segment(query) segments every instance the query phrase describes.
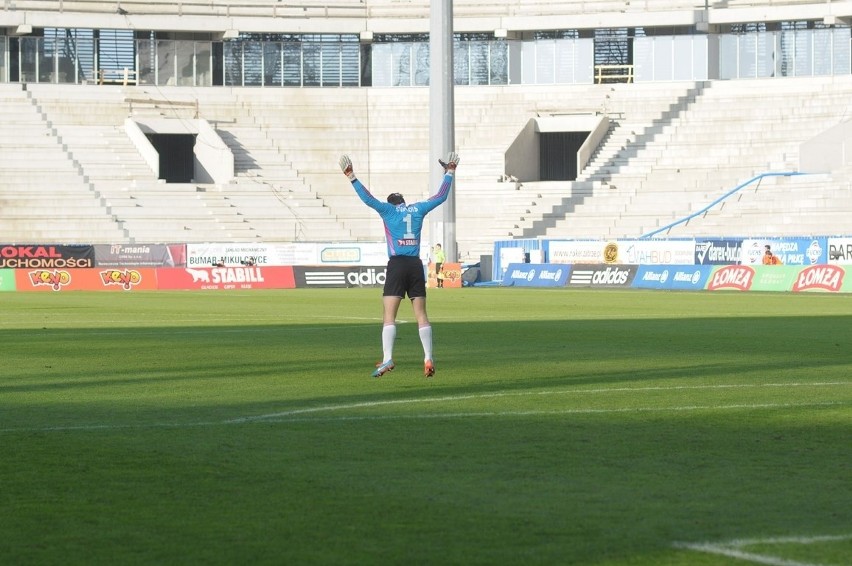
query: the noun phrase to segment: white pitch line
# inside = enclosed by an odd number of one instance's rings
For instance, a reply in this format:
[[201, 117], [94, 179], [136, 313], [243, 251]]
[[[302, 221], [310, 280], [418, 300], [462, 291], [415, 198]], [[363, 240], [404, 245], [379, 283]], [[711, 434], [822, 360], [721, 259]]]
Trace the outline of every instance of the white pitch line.
[[[248, 417], [224, 421], [223, 424], [234, 424], [256, 422], [272, 422], [276, 423], [300, 421], [363, 420], [414, 419], [490, 417], [509, 417], [602, 414], [662, 412], [685, 412], [713, 410], [769, 409], [842, 406], [846, 403], [832, 402], [804, 403], [740, 404], [722, 405], [659, 407], [641, 407], [598, 409], [565, 409], [514, 411], [475, 411], [451, 413], [410, 414], [392, 415], [372, 415], [310, 418], [298, 418], [311, 410], [297, 410], [259, 417]], [[359, 406], [333, 408], [335, 409], [364, 407], [370, 405], [358, 405]]]
[[103, 431], [133, 429], [178, 428], [194, 428], [256, 423], [321, 422], [356, 420], [367, 421], [372, 420], [451, 419], [485, 417], [508, 417], [632, 413], [655, 412], [684, 412], [713, 410], [764, 409], [771, 409], [844, 406], [843, 402], [798, 403], [746, 404], [662, 407], [658, 406], [602, 409], [579, 409], [512, 411], [477, 411], [446, 413], [431, 413], [388, 415], [355, 415], [332, 417], [307, 418], [302, 416], [310, 413], [386, 405], [396, 403], [435, 401], [439, 399], [426, 399], [422, 400], [403, 400], [307, 408], [256, 417], [246, 417], [216, 421], [202, 421], [190, 423], [158, 423], [103, 425], [77, 425], [42, 427], [0, 429], [0, 433], [64, 432], [79, 431]]
[[368, 408], [379, 406], [415, 403], [427, 403], [518, 396], [548, 396], [572, 394], [590, 394], [616, 392], [632, 392], [686, 390], [726, 389], [735, 388], [795, 387], [852, 385], [852, 382], [821, 382], [818, 383], [731, 384], [683, 386], [662, 386], [640, 387], [605, 388], [528, 391], [505, 391], [501, 392], [437, 397], [373, 401], [345, 404], [310, 407], [260, 415], [236, 418], [231, 422], [245, 422], [255, 420], [271, 419], [301, 414], [349, 409]]
[[764, 545], [783, 544], [800, 544], [805, 545], [823, 542], [843, 541], [852, 539], [852, 535], [828, 535], [824, 536], [804, 537], [777, 537], [761, 539], [741, 539], [718, 543], [674, 543], [674, 547], [730, 557], [755, 563], [771, 566], [827, 566], [822, 564], [807, 562], [801, 562], [770, 555], [747, 552], [740, 550], [742, 547], [760, 544]]

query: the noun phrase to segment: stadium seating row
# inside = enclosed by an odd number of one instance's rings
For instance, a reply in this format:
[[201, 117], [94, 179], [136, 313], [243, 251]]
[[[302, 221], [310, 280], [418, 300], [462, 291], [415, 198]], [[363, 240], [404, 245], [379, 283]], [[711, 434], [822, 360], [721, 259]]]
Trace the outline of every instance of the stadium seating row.
[[[350, 153], [360, 178], [379, 196], [399, 190], [411, 201], [431, 195], [428, 147], [428, 89], [303, 89], [276, 91], [257, 89], [206, 89], [41, 85], [0, 85], [0, 182], [6, 220], [0, 227], [0, 240], [10, 242], [53, 241], [62, 243], [252, 241], [381, 241], [383, 231], [375, 214], [360, 203], [336, 168], [339, 154]], [[842, 120], [838, 113], [852, 94], [852, 78], [774, 80], [772, 97], [766, 94], [763, 81], [724, 81], [637, 85], [544, 86], [459, 89], [456, 99], [456, 143], [463, 157], [456, 188], [457, 236], [462, 260], [491, 253], [494, 239], [541, 237], [594, 238], [637, 237], [698, 211], [742, 182], [768, 171], [799, 171], [799, 146]], [[847, 168], [817, 174], [765, 179], [663, 235], [844, 233], [852, 206]], [[163, 183], [123, 132], [124, 119], [135, 112], [128, 100], [196, 100], [199, 117], [213, 124], [234, 155], [234, 178], [228, 183]], [[577, 181], [546, 182], [512, 179], [505, 170], [505, 152], [529, 119], [579, 110], [609, 115], [610, 131]], [[334, 111], [315, 113], [317, 105]]]

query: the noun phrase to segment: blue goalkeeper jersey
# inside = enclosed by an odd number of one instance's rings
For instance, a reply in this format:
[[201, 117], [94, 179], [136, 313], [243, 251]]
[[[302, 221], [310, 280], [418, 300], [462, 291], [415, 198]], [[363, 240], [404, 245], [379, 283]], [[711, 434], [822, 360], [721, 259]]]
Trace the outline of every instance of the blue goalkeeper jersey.
[[421, 232], [425, 216], [431, 211], [446, 201], [453, 182], [453, 174], [446, 173], [438, 192], [424, 201], [411, 204], [405, 204], [395, 205], [375, 198], [363, 184], [356, 178], [352, 184], [361, 200], [368, 206], [377, 211], [383, 221], [389, 257], [400, 256], [420, 257]]

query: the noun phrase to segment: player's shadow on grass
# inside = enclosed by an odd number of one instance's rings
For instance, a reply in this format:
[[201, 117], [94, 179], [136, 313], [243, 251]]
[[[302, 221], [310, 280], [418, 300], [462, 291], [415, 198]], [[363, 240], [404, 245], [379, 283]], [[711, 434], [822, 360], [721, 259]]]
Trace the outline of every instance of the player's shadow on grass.
[[[178, 386], [187, 390], [217, 388], [234, 392], [234, 403], [225, 403], [228, 412], [253, 415], [311, 406], [416, 397], [455, 396], [518, 391], [546, 391], [554, 388], [632, 386], [663, 381], [682, 383], [771, 381], [798, 371], [804, 380], [814, 373], [841, 380], [852, 364], [842, 339], [852, 322], [849, 317], [820, 317], [632, 319], [446, 323], [434, 324], [437, 375], [429, 381], [422, 376], [422, 350], [414, 324], [399, 325], [395, 357], [398, 369], [377, 380], [369, 376], [380, 354], [375, 324], [288, 325], [157, 328], [115, 330], [51, 330], [48, 339], [36, 330], [22, 341], [21, 331], [0, 331], [0, 340], [17, 346], [7, 354], [7, 378], [0, 380], [0, 394], [58, 393], [73, 401], [75, 391], [87, 394], [99, 387], [126, 388], [130, 394], [145, 397], [147, 391]], [[240, 392], [262, 386], [267, 392], [263, 401], [247, 400]], [[213, 403], [204, 409], [218, 411]]]

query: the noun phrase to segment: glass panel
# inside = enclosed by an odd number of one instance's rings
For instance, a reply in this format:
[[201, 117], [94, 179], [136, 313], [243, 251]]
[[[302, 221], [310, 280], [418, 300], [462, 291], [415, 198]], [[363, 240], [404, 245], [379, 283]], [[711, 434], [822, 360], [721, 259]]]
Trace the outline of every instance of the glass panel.
[[243, 84], [246, 86], [261, 86], [263, 83], [263, 55], [262, 42], [256, 41], [243, 41]]
[[756, 72], [758, 77], [763, 78], [769, 78], [775, 76], [775, 52], [774, 41], [775, 37], [774, 33], [756, 33], [755, 43], [756, 53], [755, 52], [756, 61]]
[[223, 55], [225, 67], [225, 86], [243, 86], [243, 70], [242, 43], [233, 41], [228, 41], [223, 44]]
[[39, 47], [38, 82], [57, 83], [57, 78], [55, 68], [55, 57], [56, 43], [54, 38], [50, 37], [43, 37], [39, 42]]
[[575, 76], [577, 84], [594, 84], [594, 56], [595, 47], [593, 38], [576, 39], [576, 47], [577, 51]]
[[9, 52], [8, 47], [8, 38], [4, 36], [0, 36], [0, 83], [9, 82], [7, 57]]
[[634, 80], [637, 82], [650, 82], [656, 79], [656, 71], [654, 63], [654, 51], [656, 46], [654, 37], [640, 37], [634, 39]]
[[488, 42], [481, 41], [469, 42], [470, 85], [489, 85], [489, 59]]
[[852, 53], [850, 53], [852, 46], [850, 43], [850, 28], [833, 28], [833, 50], [832, 73], [836, 75], [850, 74], [852, 71]]
[[177, 86], [194, 86], [194, 43], [190, 41], [175, 41], [175, 51], [177, 75]]
[[139, 84], [150, 85], [156, 84], [156, 42], [151, 39], [146, 39], [137, 41], [138, 73], [138, 80]]
[[555, 62], [555, 40], [549, 39], [540, 39], [535, 42], [536, 45], [535, 84], [551, 84], [555, 82], [555, 74], [554, 70]]
[[673, 58], [673, 41], [671, 36], [658, 36], [653, 38], [654, 42], [654, 76], [655, 80], [670, 80], [674, 77]]
[[521, 82], [524, 84], [536, 84], [536, 60], [537, 42], [521, 42]]
[[571, 84], [575, 83], [576, 49], [575, 41], [572, 39], [556, 39], [554, 44], [555, 50], [554, 56], [555, 58], [555, 82], [561, 84]]
[[175, 42], [171, 40], [158, 40], [156, 49], [157, 63], [157, 85], [175, 85]]
[[493, 85], [508, 85], [508, 43], [504, 41], [496, 41], [489, 44], [490, 65], [489, 70], [489, 83]]
[[304, 86], [321, 86], [321, 73], [322, 67], [321, 52], [319, 44], [315, 43], [302, 43], [303, 48], [302, 52], [303, 60], [303, 82]]
[[341, 81], [341, 86], [359, 86], [360, 82], [360, 44], [356, 41], [341, 44], [341, 58], [342, 62]]
[[421, 42], [412, 44], [413, 60], [414, 67], [413, 71], [414, 77], [414, 86], [428, 86], [430, 83], [430, 48], [428, 43]]
[[194, 44], [195, 52], [195, 86], [212, 86], [213, 73], [212, 72], [212, 42], [198, 42]]
[[813, 73], [813, 59], [812, 30], [805, 31], [796, 31], [796, 67], [795, 76], [811, 76]]
[[339, 43], [331, 43], [329, 44], [321, 44], [322, 80], [322, 86], [328, 86], [335, 87], [341, 85], [341, 51]]
[[122, 84], [136, 82], [132, 72], [135, 68], [135, 44], [132, 30], [116, 30], [104, 29], [99, 31], [98, 48], [98, 65], [101, 81], [113, 84]]
[[813, 29], [809, 34], [812, 42], [813, 64], [812, 71], [814, 76], [826, 76], [831, 75], [832, 47], [832, 38], [831, 29], [827, 28]]
[[469, 42], [463, 42], [453, 41], [453, 49], [454, 85], [466, 85], [470, 84], [470, 67], [469, 58], [470, 46]]
[[719, 78], [725, 80], [738, 78], [738, 41], [736, 35], [729, 34], [720, 36], [719, 41]]
[[708, 52], [709, 36], [705, 35], [693, 36], [692, 44], [693, 48], [693, 67], [692, 65], [693, 73], [692, 80], [704, 80], [708, 79]]
[[37, 60], [38, 42], [39, 38], [33, 37], [21, 37], [19, 40], [20, 82], [37, 82]]
[[794, 31], [783, 31], [781, 34], [781, 65], [779, 71], [782, 76], [793, 76], [795, 73], [795, 67], [796, 63], [795, 56], [795, 42], [796, 40]]
[[671, 39], [671, 45], [673, 60], [672, 78], [675, 80], [693, 80], [695, 77], [693, 67], [693, 53], [694, 43], [698, 36], [673, 36]]
[[755, 78], [757, 75], [756, 61], [757, 47], [756, 34], [738, 35], [739, 43], [739, 78]]
[[264, 71], [263, 86], [282, 86], [282, 63], [281, 50], [282, 44], [279, 42], [263, 42], [263, 67]]
[[411, 86], [411, 43], [398, 43], [393, 45], [392, 52], [393, 64], [391, 70], [391, 86]]
[[377, 86], [384, 87], [391, 86], [393, 58], [393, 46], [390, 44], [374, 44], [372, 47], [372, 74], [373, 86]]
[[522, 73], [524, 69], [523, 60], [525, 45], [522, 41], [508, 41], [508, 76], [509, 84], [523, 84], [523, 78]]
[[57, 83], [76, 83], [76, 67], [72, 39], [58, 34], [56, 36], [57, 78]]
[[301, 48], [301, 44], [293, 42], [294, 43], [287, 42], [282, 45], [283, 53], [283, 80], [285, 86], [301, 86], [302, 82], [302, 71]]

